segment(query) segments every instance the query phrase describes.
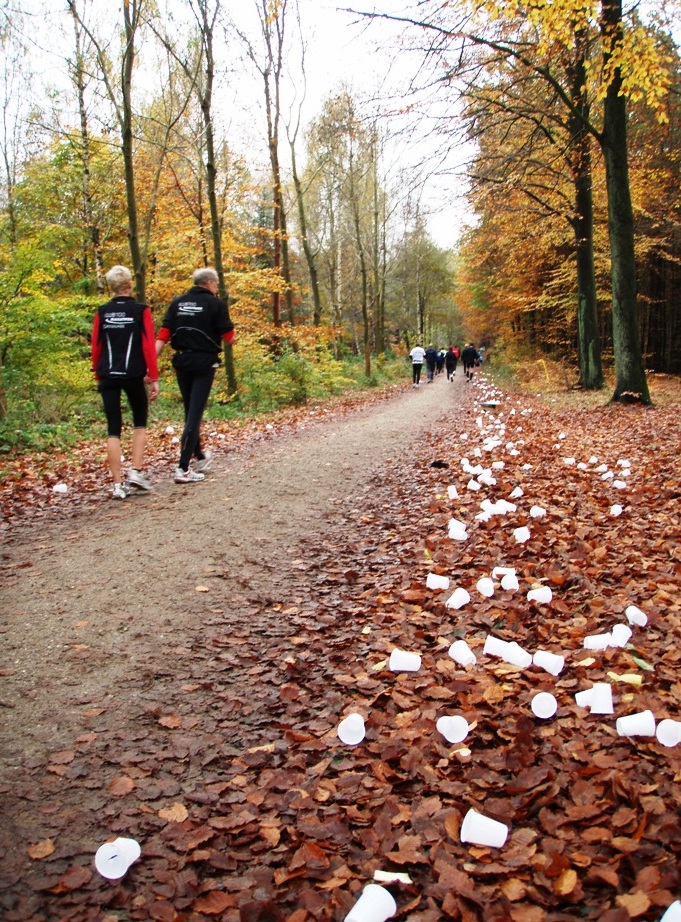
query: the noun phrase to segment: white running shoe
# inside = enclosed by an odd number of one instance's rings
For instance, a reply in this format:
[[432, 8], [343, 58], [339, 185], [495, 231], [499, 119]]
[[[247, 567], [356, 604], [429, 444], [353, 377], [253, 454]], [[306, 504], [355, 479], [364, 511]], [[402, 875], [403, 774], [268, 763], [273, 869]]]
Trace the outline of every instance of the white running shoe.
[[132, 469], [128, 476], [128, 481], [129, 485], [145, 491], [149, 491], [153, 488], [151, 483], [139, 470]]
[[178, 467], [175, 472], [174, 479], [176, 483], [193, 483], [202, 481], [205, 475], [202, 473], [196, 472], [192, 470], [185, 471]]
[[196, 461], [194, 468], [196, 472], [205, 472], [211, 469], [213, 458], [213, 453], [208, 449], [204, 451], [204, 458]]
[[112, 498], [119, 500], [126, 499], [129, 495], [125, 485], [123, 484], [114, 484], [114, 486], [112, 494]]

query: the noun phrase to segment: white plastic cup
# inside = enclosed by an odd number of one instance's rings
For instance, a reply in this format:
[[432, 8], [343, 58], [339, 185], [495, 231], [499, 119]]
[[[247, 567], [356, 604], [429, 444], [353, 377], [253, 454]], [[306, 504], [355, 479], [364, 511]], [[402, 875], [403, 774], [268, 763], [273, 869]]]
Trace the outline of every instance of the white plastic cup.
[[131, 838], [119, 837], [113, 841], [105, 843], [99, 847], [95, 855], [95, 866], [98, 872], [107, 879], [116, 880], [124, 877], [132, 863], [141, 856], [141, 847], [137, 841]]
[[402, 650], [396, 647], [391, 654], [389, 662], [389, 669], [393, 671], [404, 671], [417, 672], [421, 667], [421, 657], [419, 654]]
[[664, 719], [658, 723], [656, 730], [656, 736], [658, 741], [663, 745], [671, 748], [681, 743], [681, 721], [677, 721], [672, 719]]
[[461, 842], [484, 846], [500, 848], [504, 845], [508, 835], [508, 827], [503, 823], [479, 813], [473, 809], [469, 809], [463, 821], [460, 832]]
[[471, 597], [467, 590], [461, 587], [457, 587], [446, 603], [446, 608], [460, 609], [469, 602]]
[[477, 662], [476, 656], [464, 640], [457, 640], [449, 648], [448, 654], [454, 661], [463, 666], [473, 665]]
[[632, 605], [625, 610], [625, 614], [629, 623], [642, 627], [647, 625], [647, 615], [637, 607]]
[[522, 497], [525, 494], [521, 487], [517, 486], [509, 495], [511, 499], [514, 499]]
[[478, 580], [476, 587], [477, 591], [482, 595], [489, 598], [494, 595], [494, 583], [492, 579], [488, 577], [483, 577]]
[[671, 903], [661, 918], [659, 922], [681, 922], [681, 900], [676, 900]]
[[507, 573], [502, 577], [501, 582], [501, 588], [506, 591], [516, 591], [519, 587], [519, 583], [517, 577], [514, 573]]
[[337, 730], [338, 737], [345, 745], [356, 745], [363, 741], [365, 734], [365, 723], [363, 717], [357, 713], [352, 713], [339, 723]]
[[455, 744], [463, 741], [469, 733], [469, 725], [467, 721], [463, 716], [457, 715], [440, 717], [437, 721], [436, 725], [437, 729], [445, 738], [450, 743]]
[[450, 581], [448, 577], [439, 575], [434, 573], [429, 573], [426, 582], [427, 589], [440, 590], [448, 590]]
[[530, 538], [530, 529], [526, 526], [522, 526], [514, 529], [513, 534], [515, 539], [517, 543], [523, 543], [527, 542]]
[[467, 489], [471, 491], [479, 491], [481, 488], [481, 484], [477, 480], [471, 479], [467, 484]]
[[364, 889], [358, 900], [345, 917], [344, 922], [383, 922], [395, 915], [397, 908], [396, 902], [388, 890], [376, 884], [368, 884]]
[[531, 703], [531, 708], [535, 716], [542, 719], [547, 719], [553, 717], [557, 710], [557, 702], [555, 697], [551, 694], [547, 692], [540, 692], [533, 697]]
[[565, 660], [564, 656], [543, 650], [538, 650], [534, 653], [533, 660], [533, 664], [555, 676], [559, 675], [562, 671], [565, 664]]
[[537, 505], [533, 505], [530, 510], [531, 517], [536, 518], [540, 518], [546, 516], [546, 511], [544, 508]]
[[581, 691], [580, 691], [575, 694], [575, 700], [578, 706], [588, 708], [590, 708], [593, 696], [593, 689], [586, 689]]
[[457, 489], [455, 485], [449, 485], [447, 490], [448, 494], [448, 498], [451, 500], [458, 499], [458, 493]]
[[552, 598], [552, 590], [547, 586], [539, 586], [539, 587], [529, 590], [527, 594], [527, 600], [536, 602], [539, 604], [547, 604], [551, 602]]
[[583, 642], [584, 649], [597, 650], [602, 650], [607, 648], [611, 645], [612, 637], [610, 632], [601, 633], [601, 634], [585, 636]]
[[507, 575], [515, 575], [517, 569], [510, 567], [506, 567], [498, 566], [493, 568], [492, 574], [493, 578], [497, 579], [502, 578]]
[[612, 686], [607, 683], [594, 683], [591, 690], [590, 710], [592, 714], [612, 714], [614, 710], [612, 698]]
[[519, 668], [528, 668], [532, 663], [532, 655], [518, 644], [514, 641], [507, 645], [506, 651], [503, 655], [503, 659], [507, 662]]
[[655, 736], [655, 719], [651, 709], [620, 717], [616, 721], [616, 727], [618, 735], [631, 737], [634, 736]]
[[625, 647], [632, 635], [632, 630], [627, 624], [618, 624], [612, 627], [610, 632], [612, 640], [612, 645], [619, 647]]
[[503, 657], [507, 651], [507, 648], [511, 645], [507, 641], [488, 634], [483, 649], [483, 653], [487, 655]]
[[618, 517], [623, 513], [623, 508], [621, 504], [613, 504], [610, 509], [610, 515], [614, 517]]
[[448, 537], [453, 540], [464, 541], [468, 539], [468, 536], [465, 524], [458, 522], [455, 520], [451, 520], [449, 524], [448, 533]]

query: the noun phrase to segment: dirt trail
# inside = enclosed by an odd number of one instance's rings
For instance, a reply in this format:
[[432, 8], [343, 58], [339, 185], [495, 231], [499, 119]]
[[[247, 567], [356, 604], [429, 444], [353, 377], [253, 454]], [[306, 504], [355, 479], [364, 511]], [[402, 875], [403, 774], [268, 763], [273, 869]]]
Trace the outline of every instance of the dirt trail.
[[25, 760], [44, 760], [46, 751], [68, 745], [79, 730], [81, 707], [106, 691], [125, 713], [128, 688], [134, 690], [151, 651], [172, 639], [181, 646], [184, 631], [198, 626], [211, 608], [232, 612], [235, 626], [245, 599], [273, 605], [289, 603], [299, 592], [292, 560], [325, 548], [325, 537], [341, 511], [359, 517], [362, 512], [362, 495], [373, 473], [409, 451], [409, 446], [455, 406], [463, 380], [448, 384], [443, 374], [431, 385], [409, 390], [384, 404], [338, 419], [311, 422], [310, 428], [295, 435], [288, 434], [223, 457], [217, 444], [214, 470], [201, 485], [179, 486], [168, 480], [156, 483], [154, 493], [96, 507], [87, 517], [50, 521], [17, 536], [5, 549], [6, 565], [1, 598], [3, 649], [0, 699], [4, 703], [0, 742], [3, 779], [19, 778]]

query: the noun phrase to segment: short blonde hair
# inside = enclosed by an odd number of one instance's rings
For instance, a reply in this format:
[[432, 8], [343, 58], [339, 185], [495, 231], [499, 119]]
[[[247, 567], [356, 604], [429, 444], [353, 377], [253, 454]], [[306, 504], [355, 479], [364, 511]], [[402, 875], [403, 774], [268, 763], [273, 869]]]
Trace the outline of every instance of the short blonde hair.
[[112, 291], [116, 293], [132, 285], [132, 274], [127, 268], [121, 265], [116, 265], [109, 270], [106, 274], [106, 281]]

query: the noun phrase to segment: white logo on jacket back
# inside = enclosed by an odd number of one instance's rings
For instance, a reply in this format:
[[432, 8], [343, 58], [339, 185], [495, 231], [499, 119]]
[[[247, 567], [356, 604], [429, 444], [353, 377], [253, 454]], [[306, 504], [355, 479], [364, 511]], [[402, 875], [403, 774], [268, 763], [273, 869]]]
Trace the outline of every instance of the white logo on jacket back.
[[195, 302], [187, 301], [185, 302], [180, 302], [178, 305], [178, 314], [194, 314], [203, 312], [203, 307]]

